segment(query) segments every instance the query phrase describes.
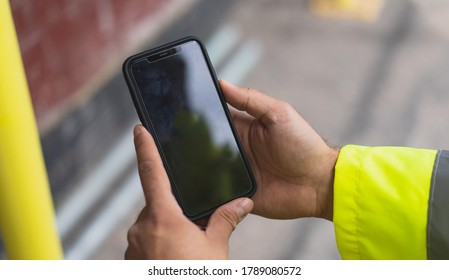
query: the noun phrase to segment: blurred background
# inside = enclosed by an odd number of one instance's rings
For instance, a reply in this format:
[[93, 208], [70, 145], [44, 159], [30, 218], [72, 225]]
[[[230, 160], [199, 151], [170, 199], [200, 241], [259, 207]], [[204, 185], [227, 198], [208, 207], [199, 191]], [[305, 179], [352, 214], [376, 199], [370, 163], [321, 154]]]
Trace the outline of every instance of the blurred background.
[[[121, 72], [121, 64], [125, 58], [137, 52], [189, 35], [197, 36], [205, 42], [218, 76], [243, 86], [256, 88], [270, 95], [290, 102], [317, 131], [331, 143], [342, 146], [349, 143], [365, 145], [404, 145], [423, 148], [449, 149], [449, 24], [449, 2], [442, 0], [280, 0], [276, 1], [262, 0], [152, 0], [44, 1], [10, 0], [11, 6], [31, 94], [55, 206], [58, 226], [67, 259], [122, 259], [126, 246], [126, 232], [143, 206], [143, 199], [137, 174], [131, 130], [138, 120]], [[317, 219], [274, 221], [251, 215], [240, 224], [231, 240], [231, 259], [340, 259], [331, 222]], [[5, 257], [1, 241], [0, 252]]]

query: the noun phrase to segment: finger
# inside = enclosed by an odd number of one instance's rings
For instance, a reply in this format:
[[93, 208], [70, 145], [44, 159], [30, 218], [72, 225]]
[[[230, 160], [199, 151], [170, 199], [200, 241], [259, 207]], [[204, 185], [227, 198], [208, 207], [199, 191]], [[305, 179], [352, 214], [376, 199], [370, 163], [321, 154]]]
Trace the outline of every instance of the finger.
[[247, 125], [251, 124], [251, 123], [255, 118], [247, 113], [242, 111], [240, 111], [232, 107], [229, 107], [229, 111], [233, 120], [234, 124], [239, 123], [241, 123]]
[[139, 259], [139, 256], [136, 250], [135, 245], [130, 243], [132, 241], [128, 241], [128, 246], [124, 254], [124, 259], [127, 260], [134, 260], [143, 259], [140, 257]]
[[166, 201], [175, 200], [171, 192], [170, 183], [155, 143], [149, 132], [141, 125], [136, 125], [134, 129], [134, 143], [136, 151], [138, 165], [138, 169], [142, 187], [147, 205], [151, 205], [151, 202], [160, 201], [161, 203]]
[[128, 246], [125, 252], [124, 257], [126, 260], [134, 260], [139, 259], [137, 249], [141, 248], [138, 244], [137, 239], [137, 229], [138, 227], [136, 222], [135, 224], [130, 227], [128, 231], [127, 236]]
[[233, 123], [236, 129], [241, 141], [246, 141], [247, 135], [248, 137], [247, 133], [252, 123], [255, 119], [255, 118], [251, 116], [247, 113], [242, 111], [239, 111], [233, 108], [230, 108], [230, 111]]
[[127, 247], [127, 248], [124, 255], [124, 259], [127, 260], [135, 260], [139, 259], [135, 253], [134, 253], [130, 247]]
[[251, 199], [247, 198], [239, 198], [228, 203], [218, 208], [211, 216], [206, 230], [206, 234], [212, 238], [216, 239], [220, 242], [228, 242], [229, 239], [232, 233], [240, 221], [252, 210], [254, 205]]
[[254, 117], [258, 119], [260, 118], [274, 108], [275, 104], [279, 102], [278, 100], [262, 93], [254, 89], [250, 88], [241, 88], [234, 85], [224, 80], [220, 80], [220, 85], [227, 102], [236, 109], [240, 110], [245, 111]]

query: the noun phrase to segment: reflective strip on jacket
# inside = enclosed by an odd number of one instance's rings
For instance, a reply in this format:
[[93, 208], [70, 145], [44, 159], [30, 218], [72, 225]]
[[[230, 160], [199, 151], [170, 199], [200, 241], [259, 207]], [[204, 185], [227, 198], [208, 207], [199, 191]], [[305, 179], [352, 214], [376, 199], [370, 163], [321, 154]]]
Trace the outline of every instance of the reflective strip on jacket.
[[334, 221], [338, 248], [343, 259], [449, 259], [449, 151], [441, 151], [396, 147], [366, 147], [347, 145], [340, 152], [335, 169], [334, 192]]

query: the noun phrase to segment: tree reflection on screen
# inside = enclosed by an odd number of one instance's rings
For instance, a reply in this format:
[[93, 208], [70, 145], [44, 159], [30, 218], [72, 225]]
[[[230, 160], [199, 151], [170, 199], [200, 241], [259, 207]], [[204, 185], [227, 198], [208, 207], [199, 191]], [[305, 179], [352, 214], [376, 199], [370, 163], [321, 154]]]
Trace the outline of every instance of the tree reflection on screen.
[[175, 147], [167, 147], [163, 149], [170, 152], [165, 155], [169, 162], [170, 170], [175, 182], [177, 191], [188, 214], [194, 214], [222, 203], [224, 199], [234, 198], [243, 193], [249, 188], [248, 183], [248, 176], [242, 160], [238, 152], [234, 152], [232, 148], [227, 144], [218, 145], [213, 142], [206, 120], [200, 116], [196, 116], [187, 110], [181, 110], [176, 117], [174, 123], [174, 127], [177, 135], [170, 145]]

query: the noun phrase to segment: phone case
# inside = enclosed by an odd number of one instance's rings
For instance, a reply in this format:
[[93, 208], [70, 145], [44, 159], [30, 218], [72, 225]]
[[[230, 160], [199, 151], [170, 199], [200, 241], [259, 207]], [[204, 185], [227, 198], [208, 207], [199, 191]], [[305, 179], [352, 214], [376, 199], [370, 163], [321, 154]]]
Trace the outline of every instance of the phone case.
[[[248, 192], [243, 194], [239, 197], [250, 197], [256, 192], [256, 185], [254, 177], [248, 161], [235, 128], [223, 94], [220, 87], [215, 73], [205, 47], [201, 41], [198, 38], [190, 36], [148, 50], [131, 56], [124, 61], [123, 66], [123, 74], [131, 94], [132, 99], [140, 120], [145, 127], [153, 135], [160, 154], [163, 153], [162, 149], [155, 132], [150, 121], [137, 87], [133, 81], [131, 70], [131, 66], [135, 61], [140, 60], [144, 57], [148, 57], [191, 41], [196, 41], [200, 46], [210, 73], [218, 94], [222, 106], [224, 110], [232, 131], [245, 166], [247, 170], [252, 184], [252, 189]], [[223, 203], [194, 216], [190, 216], [185, 213], [188, 218], [195, 220], [210, 215], [217, 208], [223, 204], [231, 200], [223, 202]], [[180, 199], [175, 188], [172, 187], [172, 191], [181, 207]], [[166, 160], [162, 157], [165, 169], [169, 170]], [[169, 172], [167, 172], [170, 180], [173, 187], [173, 179]]]

